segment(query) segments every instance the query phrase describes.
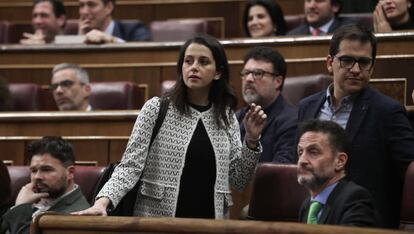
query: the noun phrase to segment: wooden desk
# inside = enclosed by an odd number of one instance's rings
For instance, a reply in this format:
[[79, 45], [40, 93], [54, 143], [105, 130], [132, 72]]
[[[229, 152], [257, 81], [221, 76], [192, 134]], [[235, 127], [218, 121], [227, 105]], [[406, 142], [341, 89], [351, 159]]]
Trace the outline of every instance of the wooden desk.
[[[10, 82], [32, 82], [46, 85], [50, 83], [51, 70], [56, 63], [66, 62], [77, 63], [84, 67], [89, 71], [92, 81], [110, 81], [123, 80], [149, 84], [149, 96], [160, 95], [160, 83], [164, 80], [176, 79], [176, 63], [179, 47], [183, 44], [179, 42], [169, 43], [160, 43], [148, 42], [146, 43], [131, 43], [111, 45], [53, 45], [35, 46], [5, 45], [0, 48], [0, 73]], [[328, 53], [329, 36], [315, 37], [278, 37], [263, 39], [247, 39], [223, 40], [222, 42], [226, 50], [230, 65], [231, 81], [234, 85], [236, 92], [240, 92], [240, 83], [239, 74], [244, 54], [252, 47], [261, 45], [273, 47], [281, 52], [288, 62], [288, 76], [306, 75], [326, 72], [325, 58]], [[378, 50], [378, 59], [373, 77], [408, 78], [407, 98], [414, 86], [414, 82], [411, 77], [414, 72], [414, 33], [409, 31], [404, 33], [378, 34], [379, 45]], [[413, 102], [407, 99], [407, 105]]]
[[121, 217], [109, 216], [105, 217], [95, 216], [80, 216], [58, 215], [43, 214], [36, 217], [31, 227], [30, 233], [35, 234], [46, 233], [50, 234], [71, 233], [73, 234], [102, 233], [198, 233], [224, 234], [225, 233], [251, 233], [262, 234], [266, 233], [285, 234], [329, 234], [333, 233], [340, 234], [350, 233], [361, 234], [384, 234], [411, 233], [408, 231], [404, 232], [400, 231], [381, 229], [365, 228], [349, 227], [326, 225], [310, 225], [299, 223], [269, 222], [257, 221], [221, 220], [195, 219], [173, 218], [158, 217], [156, 218], [142, 217]]

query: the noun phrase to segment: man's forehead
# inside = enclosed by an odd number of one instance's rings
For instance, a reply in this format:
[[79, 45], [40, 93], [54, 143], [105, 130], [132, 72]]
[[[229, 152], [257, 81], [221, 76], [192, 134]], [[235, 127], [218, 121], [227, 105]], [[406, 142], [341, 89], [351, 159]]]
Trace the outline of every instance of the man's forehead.
[[300, 144], [304, 146], [309, 145], [318, 145], [322, 144], [327, 143], [328, 138], [328, 134], [327, 133], [319, 132], [309, 131], [301, 135], [299, 143]]
[[79, 78], [77, 78], [75, 70], [71, 69], [67, 68], [69, 69], [63, 69], [58, 71], [53, 74], [52, 81], [57, 82], [59, 82], [63, 80], [70, 80], [75, 81]]
[[261, 59], [257, 59], [251, 58], [249, 59], [248, 59], [244, 66], [246, 69], [246, 67], [253, 68], [268, 68], [273, 69], [273, 64], [269, 61], [268, 61]]
[[54, 14], [53, 10], [53, 6], [50, 2], [46, 1], [45, 2], [41, 2], [36, 4], [33, 9], [33, 13], [39, 13], [43, 12], [52, 13]]
[[53, 167], [57, 165], [62, 165], [61, 161], [50, 154], [49, 153], [46, 153], [42, 154], [37, 154], [33, 155], [31, 159], [30, 165], [31, 169], [33, 167], [50, 166]]

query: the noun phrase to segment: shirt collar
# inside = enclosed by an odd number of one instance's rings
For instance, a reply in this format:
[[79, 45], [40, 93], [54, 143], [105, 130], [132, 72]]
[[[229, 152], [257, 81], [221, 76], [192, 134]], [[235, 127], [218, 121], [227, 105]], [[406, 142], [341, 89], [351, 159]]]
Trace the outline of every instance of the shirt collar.
[[[331, 106], [333, 102], [332, 97], [333, 99], [333, 88], [334, 90], [333, 84], [330, 84], [326, 90], [326, 98], [330, 106]], [[352, 103], [355, 98], [356, 94], [355, 95], [351, 95], [345, 96], [341, 102], [341, 105], [348, 104]]]
[[[334, 21], [334, 16], [332, 19], [325, 24], [318, 28], [319, 30], [325, 34], [327, 34], [329, 32], [329, 28], [330, 28]], [[313, 31], [317, 28], [315, 28], [311, 26], [309, 28], [311, 33]]]
[[327, 187], [321, 192], [313, 198], [312, 197], [311, 201], [317, 201], [322, 204], [325, 205], [329, 196], [338, 183], [337, 181], [336, 183], [332, 184]]
[[105, 30], [104, 32], [107, 34], [112, 35], [113, 35], [113, 33], [115, 26], [114, 20], [111, 20], [110, 24], [108, 26]]

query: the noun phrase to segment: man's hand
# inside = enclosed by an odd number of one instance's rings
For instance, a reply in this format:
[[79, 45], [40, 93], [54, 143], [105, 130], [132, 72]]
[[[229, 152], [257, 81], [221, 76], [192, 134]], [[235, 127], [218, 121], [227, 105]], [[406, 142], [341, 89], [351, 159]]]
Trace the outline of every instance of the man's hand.
[[105, 33], [99, 30], [94, 29], [92, 30], [86, 34], [86, 36], [85, 43], [90, 44], [97, 44], [110, 43], [114, 43], [116, 42], [116, 38], [111, 35]]
[[383, 9], [381, 3], [378, 3], [374, 11], [373, 16], [373, 22], [374, 32], [381, 33], [387, 32], [391, 32], [392, 30], [391, 26], [388, 21], [386, 17]]
[[35, 203], [39, 201], [39, 200], [43, 198], [46, 198], [50, 195], [47, 193], [35, 193], [33, 190], [33, 186], [35, 185], [31, 182], [32, 183], [27, 184], [21, 188], [18, 195], [16, 199], [15, 205], [18, 205], [26, 203]]
[[38, 44], [44, 44], [46, 43], [45, 38], [45, 36], [41, 30], [37, 30], [34, 34], [24, 32], [23, 35], [24, 38], [20, 40], [20, 43], [23, 44], [27, 45]]
[[246, 129], [245, 140], [249, 148], [256, 148], [258, 143], [260, 139], [261, 134], [265, 126], [266, 122], [267, 116], [262, 109], [261, 106], [251, 103], [250, 108], [246, 114], [243, 120], [243, 123]]

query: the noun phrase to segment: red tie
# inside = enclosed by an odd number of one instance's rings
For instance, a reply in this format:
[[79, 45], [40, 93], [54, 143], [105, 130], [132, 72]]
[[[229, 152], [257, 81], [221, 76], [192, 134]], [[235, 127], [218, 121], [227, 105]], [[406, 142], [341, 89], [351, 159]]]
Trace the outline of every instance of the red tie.
[[316, 36], [320, 35], [321, 31], [320, 29], [316, 28], [314, 28], [311, 32], [312, 36]]

